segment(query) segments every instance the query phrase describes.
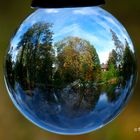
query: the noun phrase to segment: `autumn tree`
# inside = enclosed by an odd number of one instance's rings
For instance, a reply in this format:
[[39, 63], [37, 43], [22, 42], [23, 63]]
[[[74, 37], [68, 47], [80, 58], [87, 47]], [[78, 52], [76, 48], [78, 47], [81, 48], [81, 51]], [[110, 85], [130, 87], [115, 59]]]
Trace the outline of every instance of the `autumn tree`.
[[55, 48], [57, 48], [58, 67], [58, 71], [55, 73], [57, 74], [56, 78], [59, 74], [60, 79], [66, 83], [70, 83], [74, 81], [79, 79], [83, 81], [94, 81], [97, 77], [96, 78], [97, 72], [101, 71], [100, 70], [100, 63], [98, 55], [94, 47], [87, 41], [83, 39], [81, 39], [77, 37], [68, 37], [60, 41], [55, 44]]

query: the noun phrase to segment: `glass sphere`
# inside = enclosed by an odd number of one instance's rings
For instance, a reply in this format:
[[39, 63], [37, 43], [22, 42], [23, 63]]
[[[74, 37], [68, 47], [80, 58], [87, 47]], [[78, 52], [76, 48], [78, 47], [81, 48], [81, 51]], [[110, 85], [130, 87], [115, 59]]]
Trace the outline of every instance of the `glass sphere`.
[[12, 39], [7, 54], [5, 66], [5, 82], [10, 96], [15, 105], [24, 116], [38, 126], [49, 131], [61, 134], [83, 134], [100, 128], [112, 120], [122, 111], [130, 96], [135, 83], [136, 75], [136, 70], [135, 51], [130, 38], [124, 27], [110, 14], [101, 8], [97, 7], [90, 7], [88, 8], [80, 8], [40, 9], [36, 11], [23, 22]]

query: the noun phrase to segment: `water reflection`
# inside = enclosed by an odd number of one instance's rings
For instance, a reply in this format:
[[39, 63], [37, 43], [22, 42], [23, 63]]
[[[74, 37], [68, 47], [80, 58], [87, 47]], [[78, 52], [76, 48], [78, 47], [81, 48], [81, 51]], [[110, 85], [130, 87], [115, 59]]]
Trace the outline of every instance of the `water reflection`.
[[[119, 113], [126, 103], [131, 93], [136, 77], [136, 72], [135, 53], [129, 36], [120, 23], [110, 15], [100, 8], [94, 7], [96, 8], [67, 9], [55, 11], [39, 10], [29, 17], [20, 28], [11, 42], [11, 45], [6, 58], [6, 71], [5, 76], [7, 87], [12, 99], [21, 112], [28, 118], [41, 127], [59, 133], [70, 133], [68, 134], [82, 133], [99, 128], [111, 120]], [[64, 16], [65, 18], [61, 24], [58, 24], [58, 15]], [[92, 11], [92, 18], [89, 14], [88, 11]], [[84, 16], [85, 20], [81, 23], [80, 21]], [[65, 17], [70, 14], [71, 18]], [[41, 18], [46, 15], [46, 18]], [[109, 23], [109, 28], [106, 23]], [[101, 20], [101, 23], [97, 22]]]

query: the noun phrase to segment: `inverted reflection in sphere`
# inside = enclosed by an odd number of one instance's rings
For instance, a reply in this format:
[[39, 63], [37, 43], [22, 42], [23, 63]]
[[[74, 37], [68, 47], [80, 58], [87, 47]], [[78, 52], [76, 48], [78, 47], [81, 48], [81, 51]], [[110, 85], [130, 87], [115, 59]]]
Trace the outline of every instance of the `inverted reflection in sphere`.
[[35, 12], [24, 21], [11, 41], [6, 60], [5, 71], [5, 81], [11, 98], [14, 103], [21, 113], [34, 123], [40, 127], [56, 133], [67, 134], [79, 134], [88, 132], [100, 128], [110, 121], [123, 109], [129, 98], [136, 79], [135, 62], [135, 52], [131, 41], [124, 27], [111, 15], [102, 9], [97, 7], [92, 8], [79, 8], [57, 9], [40, 9]]

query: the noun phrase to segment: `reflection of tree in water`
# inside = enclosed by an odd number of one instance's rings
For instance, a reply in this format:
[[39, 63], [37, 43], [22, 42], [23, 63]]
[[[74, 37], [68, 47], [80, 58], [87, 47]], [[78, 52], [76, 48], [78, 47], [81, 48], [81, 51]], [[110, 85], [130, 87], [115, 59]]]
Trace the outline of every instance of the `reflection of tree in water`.
[[[95, 48], [86, 40], [82, 39], [78, 37], [67, 37], [62, 40], [57, 42], [53, 45], [53, 33], [51, 30], [53, 24], [45, 23], [36, 23], [21, 36], [21, 40], [16, 47], [18, 52], [15, 60], [13, 60], [14, 52], [11, 51], [8, 55], [6, 61], [7, 77], [12, 87], [16, 90], [17, 82], [21, 87], [27, 97], [28, 95], [35, 101], [36, 105], [43, 103], [44, 107], [42, 110], [48, 109], [48, 112], [53, 110], [55, 108], [55, 113], [63, 112], [64, 113], [71, 116], [75, 115], [79, 115], [88, 111], [93, 110], [99, 100], [99, 96], [103, 93], [106, 93], [110, 102], [113, 102], [117, 100], [121, 94], [121, 90], [125, 88], [126, 82], [130, 80], [131, 75], [135, 74], [135, 57], [134, 53], [130, 48], [128, 43], [126, 40], [125, 47], [123, 44], [118, 38], [115, 32], [111, 30], [112, 35], [112, 39], [116, 48], [111, 51], [108, 60], [106, 65], [105, 63], [106, 68], [102, 70], [99, 58]], [[41, 112], [41, 108], [38, 105], [39, 112]]]
[[54, 88], [59, 89], [60, 87], [61, 93], [60, 91], [62, 99], [65, 103], [66, 108], [71, 108], [71, 110], [81, 110], [81, 111], [85, 110], [89, 110], [93, 109], [98, 99], [100, 93], [97, 88], [95, 84], [99, 79], [99, 75], [101, 71], [99, 58], [94, 47], [88, 41], [81, 39], [77, 37], [68, 37], [59, 42], [58, 41], [55, 45], [56, 50], [57, 48], [57, 58], [56, 62], [57, 68], [56, 72], [54, 76], [54, 82], [56, 87]]

